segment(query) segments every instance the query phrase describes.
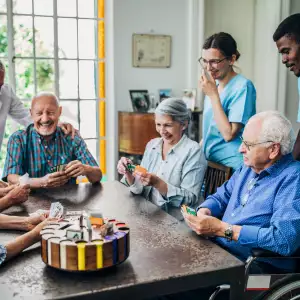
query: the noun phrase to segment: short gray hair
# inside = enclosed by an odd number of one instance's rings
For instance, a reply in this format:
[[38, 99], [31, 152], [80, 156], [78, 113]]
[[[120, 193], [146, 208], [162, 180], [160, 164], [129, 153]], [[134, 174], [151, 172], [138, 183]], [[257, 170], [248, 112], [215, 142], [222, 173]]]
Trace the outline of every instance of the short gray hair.
[[261, 112], [251, 118], [258, 118], [262, 120], [262, 126], [260, 136], [259, 138], [260, 142], [268, 141], [272, 141], [280, 144], [281, 148], [281, 154], [284, 155], [291, 153], [293, 149], [295, 141], [295, 135], [292, 126], [291, 122], [278, 111], [267, 111]]
[[160, 114], [167, 115], [171, 116], [173, 120], [178, 122], [183, 123], [190, 120], [190, 113], [185, 103], [182, 99], [176, 98], [168, 98], [164, 100], [163, 100], [158, 106], [155, 111], [155, 114]]

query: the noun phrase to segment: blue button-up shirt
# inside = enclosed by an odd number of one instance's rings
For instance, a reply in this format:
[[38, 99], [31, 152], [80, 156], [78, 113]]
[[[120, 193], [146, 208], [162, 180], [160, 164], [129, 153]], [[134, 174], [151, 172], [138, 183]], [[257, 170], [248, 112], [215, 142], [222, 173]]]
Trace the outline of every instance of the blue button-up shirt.
[[[230, 241], [220, 237], [216, 238], [216, 242], [244, 260], [249, 256], [252, 248], [261, 248], [275, 252], [284, 255], [291, 255], [300, 245], [300, 162], [294, 160], [291, 154], [284, 156], [273, 165], [263, 171], [258, 175], [250, 168], [246, 166], [239, 168], [228, 181], [219, 188], [215, 194], [208, 197], [199, 207], [205, 207], [210, 209], [213, 216], [218, 217], [222, 217], [223, 221], [234, 225], [238, 225], [242, 226], [238, 241]], [[250, 180], [258, 176], [255, 186], [249, 191], [247, 191], [247, 187]], [[241, 204], [242, 197], [248, 192], [249, 196], [247, 203], [243, 206]]]

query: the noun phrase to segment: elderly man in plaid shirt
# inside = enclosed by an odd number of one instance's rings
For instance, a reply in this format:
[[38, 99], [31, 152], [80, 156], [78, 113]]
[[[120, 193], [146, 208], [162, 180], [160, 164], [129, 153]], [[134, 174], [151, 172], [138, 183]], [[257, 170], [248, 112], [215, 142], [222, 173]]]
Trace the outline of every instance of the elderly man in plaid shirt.
[[[31, 188], [50, 187], [54, 187], [63, 185], [69, 182], [75, 183], [77, 176], [84, 175], [92, 183], [101, 181], [102, 173], [95, 160], [89, 151], [86, 144], [77, 132], [73, 140], [70, 136], [65, 136], [61, 128], [57, 126], [62, 111], [57, 98], [54, 94], [43, 92], [34, 97], [31, 104], [31, 116], [33, 120], [33, 124], [29, 125], [26, 130], [18, 130], [10, 137], [7, 148], [7, 155], [2, 178], [12, 184], [19, 183], [20, 176], [28, 173], [30, 178], [29, 182]], [[64, 170], [57, 171], [52, 173], [54, 167], [64, 165]]]

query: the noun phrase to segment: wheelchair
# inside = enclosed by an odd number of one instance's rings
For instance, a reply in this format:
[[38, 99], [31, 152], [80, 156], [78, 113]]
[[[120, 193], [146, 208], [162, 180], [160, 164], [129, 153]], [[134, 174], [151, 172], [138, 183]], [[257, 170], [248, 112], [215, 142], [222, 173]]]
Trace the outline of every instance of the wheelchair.
[[[244, 292], [241, 296], [241, 300], [300, 300], [300, 248], [291, 256], [286, 257], [270, 251], [262, 249], [253, 249], [251, 255], [247, 260], [245, 266]], [[250, 272], [251, 266], [259, 259], [266, 259], [270, 260], [275, 259], [279, 261], [283, 259], [293, 262], [295, 268], [294, 269], [295, 273], [283, 273], [253, 274]], [[225, 284], [216, 287], [216, 289], [210, 297], [209, 300], [218, 300], [218, 297], [225, 291], [230, 291], [230, 286]]]

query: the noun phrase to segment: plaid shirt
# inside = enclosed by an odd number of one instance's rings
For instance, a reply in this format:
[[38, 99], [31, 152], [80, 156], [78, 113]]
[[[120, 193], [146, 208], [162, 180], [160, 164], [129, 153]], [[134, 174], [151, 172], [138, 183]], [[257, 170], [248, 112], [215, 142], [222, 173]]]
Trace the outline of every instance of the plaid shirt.
[[0, 244], [0, 266], [4, 261], [5, 259], [7, 254], [7, 250], [6, 250], [5, 246]]
[[[14, 174], [23, 175], [27, 172], [31, 178], [40, 178], [51, 172], [51, 168], [55, 166], [68, 163], [74, 160], [78, 160], [82, 163], [92, 166], [99, 166], [89, 151], [86, 144], [82, 138], [76, 133], [74, 140], [69, 136], [65, 136], [61, 128], [57, 127], [56, 131], [50, 140], [46, 141], [34, 128], [32, 124], [27, 127], [27, 130], [17, 130], [10, 138], [7, 147], [7, 154], [2, 178], [6, 181], [8, 174]], [[69, 182], [76, 183], [76, 178], [71, 178]]]

